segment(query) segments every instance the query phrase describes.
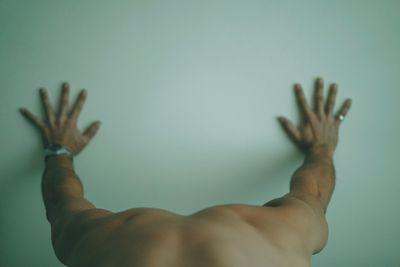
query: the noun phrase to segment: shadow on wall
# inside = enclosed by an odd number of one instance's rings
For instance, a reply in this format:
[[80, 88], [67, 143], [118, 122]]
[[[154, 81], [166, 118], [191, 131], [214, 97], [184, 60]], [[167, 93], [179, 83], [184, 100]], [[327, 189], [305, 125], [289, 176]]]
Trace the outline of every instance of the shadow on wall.
[[30, 236], [39, 233], [35, 227], [35, 221], [40, 220], [45, 220], [45, 211], [38, 213], [37, 205], [37, 201], [32, 201], [32, 196], [37, 195], [41, 201], [40, 188], [41, 175], [44, 165], [43, 154], [41, 144], [38, 144], [37, 148], [27, 153], [16, 155], [12, 158], [6, 160], [15, 164], [3, 164], [1, 173], [2, 177], [0, 187], [0, 266], [10, 266], [8, 262], [3, 261], [20, 256], [21, 260], [25, 257], [18, 253], [28, 250], [27, 243], [34, 242], [29, 240]]
[[39, 147], [35, 150], [31, 150], [31, 154], [24, 154], [24, 156], [19, 155], [13, 159], [9, 159], [10, 162], [18, 162], [19, 168], [15, 170], [15, 165], [4, 166], [2, 173], [3, 177], [2, 182], [0, 186], [0, 215], [2, 210], [3, 206], [11, 204], [10, 200], [14, 198], [13, 197], [22, 187], [26, 187], [31, 182], [32, 174], [40, 174], [39, 178], [35, 176], [34, 179], [41, 179], [41, 175], [44, 167], [44, 158], [42, 150], [43, 148]]
[[240, 199], [241, 202], [246, 203], [253, 199], [257, 202], [259, 198], [264, 203], [254, 203], [254, 205], [261, 205], [269, 201], [271, 197], [275, 198], [281, 196], [279, 191], [283, 187], [285, 191], [285, 194], [289, 192], [289, 185], [292, 174], [300, 165], [301, 159], [303, 158], [302, 154], [295, 150], [293, 150], [290, 154], [283, 152], [276, 152], [280, 149], [270, 149], [271, 152], [260, 157], [258, 161], [248, 165], [237, 174], [238, 179], [234, 179], [233, 183], [228, 185], [224, 194], [235, 196], [242, 196], [247, 199]]

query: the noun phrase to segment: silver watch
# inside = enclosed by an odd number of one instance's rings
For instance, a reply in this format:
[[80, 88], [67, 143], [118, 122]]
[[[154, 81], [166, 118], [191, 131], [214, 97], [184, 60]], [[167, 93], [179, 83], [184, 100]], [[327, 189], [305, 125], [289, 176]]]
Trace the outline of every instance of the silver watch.
[[73, 153], [67, 149], [67, 148], [62, 145], [58, 144], [51, 144], [47, 146], [45, 150], [45, 157], [62, 155], [67, 155], [72, 158], [73, 157]]

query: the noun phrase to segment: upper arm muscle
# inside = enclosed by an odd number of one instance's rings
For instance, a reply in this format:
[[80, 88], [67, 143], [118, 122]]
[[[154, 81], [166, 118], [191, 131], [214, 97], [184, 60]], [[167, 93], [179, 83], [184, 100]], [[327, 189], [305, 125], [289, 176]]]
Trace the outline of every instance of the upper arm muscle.
[[63, 262], [68, 258], [68, 252], [72, 250], [72, 248], [92, 226], [92, 222], [96, 219], [104, 217], [112, 214], [112, 212], [106, 210], [98, 209], [91, 203], [83, 197], [67, 197], [57, 205], [51, 213], [50, 220], [52, 231], [52, 243], [55, 251], [58, 258]]
[[313, 254], [315, 254], [322, 250], [326, 244], [328, 237], [328, 227], [324, 213], [324, 210], [318, 199], [311, 195], [296, 195], [289, 193], [282, 197], [271, 201], [263, 205], [266, 206], [276, 207], [276, 210], [281, 220], [298, 234], [310, 249]]

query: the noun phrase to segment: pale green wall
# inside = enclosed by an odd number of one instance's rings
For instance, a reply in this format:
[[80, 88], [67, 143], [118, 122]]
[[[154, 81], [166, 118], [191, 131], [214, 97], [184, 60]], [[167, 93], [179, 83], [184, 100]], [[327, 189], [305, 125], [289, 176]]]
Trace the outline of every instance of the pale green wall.
[[63, 81], [71, 82], [73, 97], [82, 88], [87, 88], [89, 96], [80, 118], [80, 127], [85, 127], [94, 120], [101, 120], [103, 124], [97, 136], [75, 161], [76, 170], [83, 181], [87, 197], [98, 206], [116, 211], [139, 206], [158, 207], [186, 214], [211, 205], [230, 203], [260, 204], [287, 193], [290, 176], [302, 161], [302, 157], [281, 130], [275, 118], [281, 114], [297, 120], [297, 109], [292, 89], [293, 82], [301, 82], [311, 97], [313, 80], [318, 76], [325, 78], [326, 84], [336, 81], [339, 85], [338, 104], [348, 97], [353, 98], [353, 106], [342, 127], [339, 146], [336, 154], [337, 186], [327, 214], [330, 227], [330, 235], [327, 248], [313, 258], [313, 266], [328, 267], [400, 266], [399, 241], [400, 211], [398, 197], [400, 183], [398, 165], [399, 146], [400, 54], [400, 1], [78, 1], [42, 0], [38, 1], [0, 0], [0, 141], [0, 265], [5, 267], [60, 266], [51, 248], [49, 225], [46, 220], [40, 193], [40, 180], [43, 167], [40, 137], [16, 110], [23, 105], [40, 115], [41, 109], [37, 90], [43, 86], [48, 87], [52, 101], [58, 100], [60, 86]]

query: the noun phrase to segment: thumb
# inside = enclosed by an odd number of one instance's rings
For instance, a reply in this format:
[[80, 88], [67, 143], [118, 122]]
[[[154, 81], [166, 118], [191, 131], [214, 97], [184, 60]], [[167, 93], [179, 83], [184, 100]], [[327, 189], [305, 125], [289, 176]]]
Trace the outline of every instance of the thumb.
[[93, 123], [84, 131], [83, 135], [87, 141], [88, 142], [94, 137], [100, 127], [101, 123], [100, 121], [97, 121]]

